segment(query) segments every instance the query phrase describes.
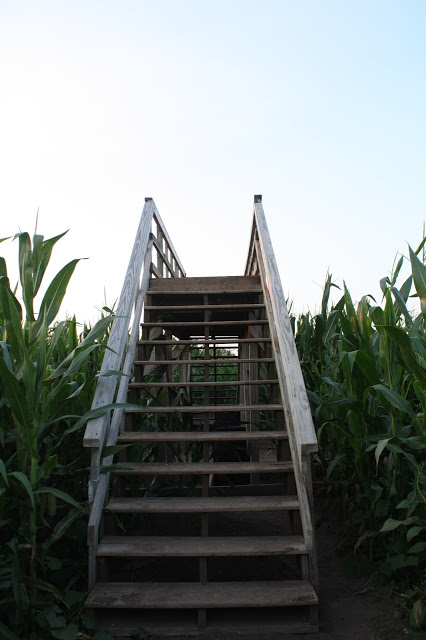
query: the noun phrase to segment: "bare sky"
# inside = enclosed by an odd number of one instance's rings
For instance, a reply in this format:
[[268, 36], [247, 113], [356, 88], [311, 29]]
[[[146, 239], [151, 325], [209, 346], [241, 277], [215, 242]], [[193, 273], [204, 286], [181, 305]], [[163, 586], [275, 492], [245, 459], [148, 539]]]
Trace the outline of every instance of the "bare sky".
[[[74, 257], [90, 258], [78, 265], [62, 311], [77, 314], [79, 321], [96, 319], [104, 300], [111, 306], [119, 295], [145, 196], [153, 197], [189, 276], [243, 274], [249, 238], [253, 195], [261, 192], [285, 291], [298, 311], [317, 308], [328, 268], [340, 286], [345, 278], [354, 298], [379, 293], [379, 279], [389, 273], [396, 253], [420, 243], [426, 196], [426, 3], [422, 0], [290, 0], [215, 0], [134, 0], [81, 2], [0, 0], [0, 206], [3, 238], [24, 229], [32, 233], [39, 208], [38, 231], [48, 237], [70, 228], [68, 235], [58, 244], [50, 275]], [[17, 242], [0, 245], [12, 271], [17, 262]]]

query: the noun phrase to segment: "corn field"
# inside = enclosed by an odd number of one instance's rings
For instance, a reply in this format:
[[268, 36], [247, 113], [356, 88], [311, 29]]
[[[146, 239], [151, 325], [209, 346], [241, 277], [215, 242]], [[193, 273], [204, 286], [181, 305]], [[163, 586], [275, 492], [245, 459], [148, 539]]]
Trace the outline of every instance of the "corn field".
[[[81, 429], [93, 414], [90, 407], [113, 316], [108, 308], [94, 327], [79, 326], [75, 317], [58, 323], [57, 315], [78, 260], [71, 261], [53, 278], [35, 312], [36, 301], [53, 249], [63, 234], [46, 240], [43, 236], [20, 233], [15, 239], [18, 245], [19, 285], [11, 287], [4, 258], [0, 263], [0, 639], [112, 639], [107, 633], [94, 631], [94, 621], [83, 611], [86, 583], [86, 546], [88, 454], [81, 445]], [[378, 302], [366, 295], [354, 306], [346, 284], [337, 303], [330, 304], [330, 293], [335, 286], [327, 276], [320, 313], [292, 316], [297, 346], [321, 449], [313, 461], [316, 491], [325, 499], [324, 517], [333, 508], [343, 517], [342, 543], [380, 582], [392, 583], [409, 628], [426, 638], [426, 455], [426, 339], [426, 267], [419, 257], [424, 241], [416, 251], [410, 250], [411, 275], [400, 285], [398, 281], [404, 258], [400, 259], [391, 277], [380, 280], [382, 299]], [[410, 312], [411, 296], [418, 297], [420, 313]]]

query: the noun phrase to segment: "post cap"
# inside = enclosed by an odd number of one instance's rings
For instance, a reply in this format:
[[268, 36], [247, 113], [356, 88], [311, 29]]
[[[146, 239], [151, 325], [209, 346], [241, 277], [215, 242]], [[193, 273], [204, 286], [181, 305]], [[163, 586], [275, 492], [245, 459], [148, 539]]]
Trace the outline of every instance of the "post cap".
[[151, 201], [153, 198], [151, 197], [145, 197], [145, 202]]
[[262, 195], [254, 195], [254, 203], [261, 203], [262, 201]]

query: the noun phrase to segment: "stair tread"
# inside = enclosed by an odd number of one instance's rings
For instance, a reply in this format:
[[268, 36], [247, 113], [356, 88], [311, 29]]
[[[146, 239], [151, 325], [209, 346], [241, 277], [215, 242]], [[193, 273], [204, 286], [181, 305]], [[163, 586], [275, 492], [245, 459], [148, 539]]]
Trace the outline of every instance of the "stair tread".
[[246, 381], [242, 380], [216, 381], [194, 382], [137, 382], [129, 383], [128, 388], [139, 388], [152, 387], [156, 388], [169, 387], [195, 387], [193, 388], [202, 387], [228, 387], [239, 386], [256, 385], [279, 384], [278, 379], [269, 379], [267, 380], [248, 380]]
[[165, 557], [232, 556], [293, 555], [306, 553], [307, 549], [302, 536], [245, 536], [233, 537], [157, 536], [104, 536], [99, 545], [97, 551], [97, 556], [150, 557]]
[[142, 327], [152, 328], [159, 327], [186, 327], [225, 326], [254, 325], [263, 325], [268, 324], [268, 321], [264, 319], [248, 319], [244, 320], [232, 320], [210, 321], [168, 321], [146, 322], [142, 322]]
[[285, 581], [194, 583], [187, 582], [165, 583], [101, 582], [96, 584], [86, 600], [86, 607], [99, 608], [122, 608], [131, 609], [156, 608], [160, 609], [179, 608], [220, 608], [253, 607], [309, 606], [318, 604], [318, 598], [312, 585], [306, 580]]
[[159, 441], [188, 442], [192, 441], [196, 442], [205, 441], [225, 441], [241, 440], [239, 441], [252, 440], [287, 439], [288, 435], [285, 431], [228, 431], [204, 432], [198, 431], [176, 432], [167, 431], [169, 432], [127, 432], [118, 436], [118, 442], [122, 443], [146, 441], [151, 442]]
[[234, 311], [256, 309], [264, 309], [265, 305], [261, 303], [252, 303], [230, 304], [212, 304], [211, 303], [204, 305], [147, 305], [143, 308], [147, 311], [159, 311], [163, 310], [172, 311], [192, 311], [215, 310], [229, 310]]
[[125, 498], [121, 497], [111, 498], [106, 507], [109, 511], [125, 513], [195, 513], [232, 512], [296, 510], [300, 507], [296, 496], [244, 496], [232, 497], [201, 497], [177, 498], [173, 497]]
[[159, 278], [151, 279], [148, 294], [164, 294], [184, 293], [194, 295], [198, 295], [202, 293], [228, 293], [232, 295], [240, 291], [244, 293], [261, 292], [262, 288], [259, 276], [219, 276], [215, 277], [196, 277], [174, 278]]
[[176, 365], [188, 364], [193, 365], [216, 365], [220, 366], [229, 365], [234, 365], [246, 363], [254, 364], [261, 363], [271, 363], [275, 362], [275, 358], [268, 358], [263, 358], [242, 359], [232, 358], [203, 359], [199, 358], [193, 359], [173, 359], [157, 361], [159, 360], [135, 360], [134, 365], [150, 365], [152, 366], [167, 365], [171, 364]]
[[138, 345], [146, 345], [163, 346], [170, 345], [174, 346], [185, 345], [213, 344], [217, 344], [221, 345], [225, 344], [230, 345], [244, 343], [271, 343], [271, 338], [231, 338], [227, 337], [221, 338], [206, 338], [197, 337], [190, 339], [166, 339], [144, 340], [139, 340]]
[[186, 475], [225, 474], [258, 473], [289, 472], [293, 470], [293, 463], [288, 461], [270, 462], [244, 462], [226, 462], [162, 463], [157, 462], [151, 463], [140, 463], [128, 462], [118, 463], [125, 468], [114, 471], [114, 474], [123, 475]]
[[198, 413], [234, 412], [249, 411], [279, 411], [283, 410], [283, 406], [280, 404], [261, 404], [257, 405], [201, 405], [179, 406], [146, 406], [138, 408], [125, 409], [125, 413]]

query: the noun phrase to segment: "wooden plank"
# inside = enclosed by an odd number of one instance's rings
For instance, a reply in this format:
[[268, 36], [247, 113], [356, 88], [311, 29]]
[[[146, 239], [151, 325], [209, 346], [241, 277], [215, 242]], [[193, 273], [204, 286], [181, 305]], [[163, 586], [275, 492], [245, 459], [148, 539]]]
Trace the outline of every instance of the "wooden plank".
[[127, 409], [124, 411], [128, 414], [141, 413], [206, 413], [231, 412], [239, 412], [244, 410], [253, 411], [282, 411], [283, 409], [282, 405], [269, 405], [203, 405], [181, 406], [149, 406]]
[[[104, 356], [101, 368], [101, 374], [109, 370], [119, 370], [128, 334], [129, 320], [132, 313], [139, 285], [140, 273], [148, 245], [155, 205], [151, 199], [144, 206], [124, 281], [115, 317], [112, 326], [107, 349]], [[117, 383], [117, 376], [99, 376], [91, 409], [95, 409], [112, 402]], [[83, 447], [102, 447], [104, 440], [107, 420], [105, 416], [88, 421], [83, 440]]]
[[[151, 327], [201, 327], [205, 327], [207, 323], [200, 321], [184, 321], [186, 322], [174, 321], [169, 322], [167, 321], [160, 321], [158, 322], [143, 322], [144, 326]], [[235, 326], [258, 325], [262, 325], [267, 324], [267, 320], [260, 319], [252, 320], [246, 319], [248, 320], [235, 320], [213, 321], [208, 321], [208, 326]]]
[[193, 294], [212, 293], [227, 293], [259, 291], [261, 287], [260, 280], [257, 276], [229, 276], [225, 277], [191, 277], [167, 279], [155, 279], [151, 281], [150, 294], [179, 293], [189, 293]]
[[169, 497], [159, 498], [111, 498], [105, 509], [118, 513], [196, 513], [255, 512], [290, 510], [299, 510], [299, 502], [296, 496], [244, 496], [232, 497], [210, 497], [206, 498], [200, 497], [178, 498]]
[[154, 219], [160, 227], [165, 240], [170, 249], [174, 259], [179, 268], [182, 277], [185, 277], [185, 271], [171, 240], [168, 233], [166, 228], [162, 220], [157, 208], [155, 206], [154, 215]]
[[153, 264], [151, 264], [150, 271], [155, 275], [157, 279], [159, 279], [163, 278], [163, 276], [160, 270]]
[[260, 308], [264, 308], [264, 304], [254, 303], [246, 303], [242, 304], [218, 304], [196, 305], [149, 305], [145, 306], [145, 310], [154, 311], [160, 311], [164, 310], [171, 311], [202, 311], [206, 309], [211, 310], [228, 310], [232, 311], [245, 310]]
[[150, 340], [143, 340], [139, 341], [139, 344], [144, 345], [152, 345], [159, 346], [172, 345], [176, 346], [189, 344], [194, 346], [202, 344], [213, 345], [215, 344], [220, 345], [234, 345], [244, 343], [266, 343], [270, 342], [270, 338], [223, 338], [215, 339], [211, 338], [207, 339], [197, 337], [189, 340], [168, 340], [164, 339]]
[[296, 555], [307, 553], [303, 538], [299, 536], [267, 536], [209, 537], [145, 536], [105, 536], [100, 542], [97, 552], [97, 556], [120, 557], [197, 557], [201, 556], [210, 557], [245, 556]]
[[198, 358], [194, 359], [181, 360], [177, 359], [157, 361], [153, 360], [134, 360], [135, 365], [145, 366], [149, 365], [156, 366], [167, 364], [173, 364], [177, 365], [188, 364], [195, 366], [202, 364], [216, 365], [218, 366], [232, 364], [239, 364], [243, 362], [275, 363], [275, 358], [261, 358], [254, 360], [227, 358], [203, 360]]
[[160, 475], [198, 475], [221, 474], [260, 473], [276, 473], [293, 472], [293, 462], [283, 461], [276, 462], [208, 462], [186, 463], [159, 463], [161, 462], [147, 463], [123, 462], [120, 466], [124, 468], [111, 471], [115, 475], [147, 475], [151, 476]]
[[[263, 609], [259, 608], [237, 610], [233, 609], [211, 609], [208, 614], [207, 627], [207, 638], [228, 638], [231, 634], [236, 635], [242, 639], [247, 637], [252, 638], [258, 633], [260, 638], [270, 637], [284, 640], [288, 638], [288, 633], [293, 640], [294, 634], [310, 634], [319, 632], [319, 626], [310, 624], [306, 617], [306, 608], [302, 607], [292, 609], [280, 607]], [[99, 609], [97, 617], [97, 628], [107, 631], [115, 638], [122, 638], [126, 640], [136, 634], [142, 627], [150, 636], [170, 637], [183, 636], [188, 637], [201, 636], [199, 627], [195, 622], [194, 611], [190, 609], [168, 610], [166, 615], [160, 610], [139, 610]]]
[[255, 380], [243, 381], [239, 380], [198, 382], [137, 382], [128, 384], [129, 388], [150, 388], [177, 387], [175, 388], [184, 387], [227, 387], [232, 387], [244, 385], [278, 385], [279, 383], [278, 379], [272, 379], [268, 380]]
[[262, 279], [269, 292], [273, 315], [273, 322], [276, 328], [280, 357], [284, 368], [285, 384], [287, 388], [288, 409], [291, 414], [299, 450], [298, 454], [301, 465], [303, 454], [318, 451], [318, 444], [309, 403], [294, 339], [293, 333], [282, 286], [262, 205], [261, 203], [254, 203], [256, 225], [258, 230], [260, 254], [266, 276]]
[[179, 582], [173, 583], [156, 583], [112, 582], [98, 583], [89, 595], [86, 601], [86, 607], [93, 608], [159, 609], [202, 608], [275, 607], [296, 606], [309, 606], [318, 604], [318, 599], [312, 586], [308, 581], [298, 580], [291, 581], [200, 583]]
[[246, 431], [208, 432], [208, 433], [200, 431], [196, 432], [191, 431], [183, 432], [171, 432], [126, 432], [118, 437], [118, 443], [149, 442], [214, 442], [242, 441], [255, 440], [285, 440], [289, 437], [285, 431], [262, 431], [250, 432]]

